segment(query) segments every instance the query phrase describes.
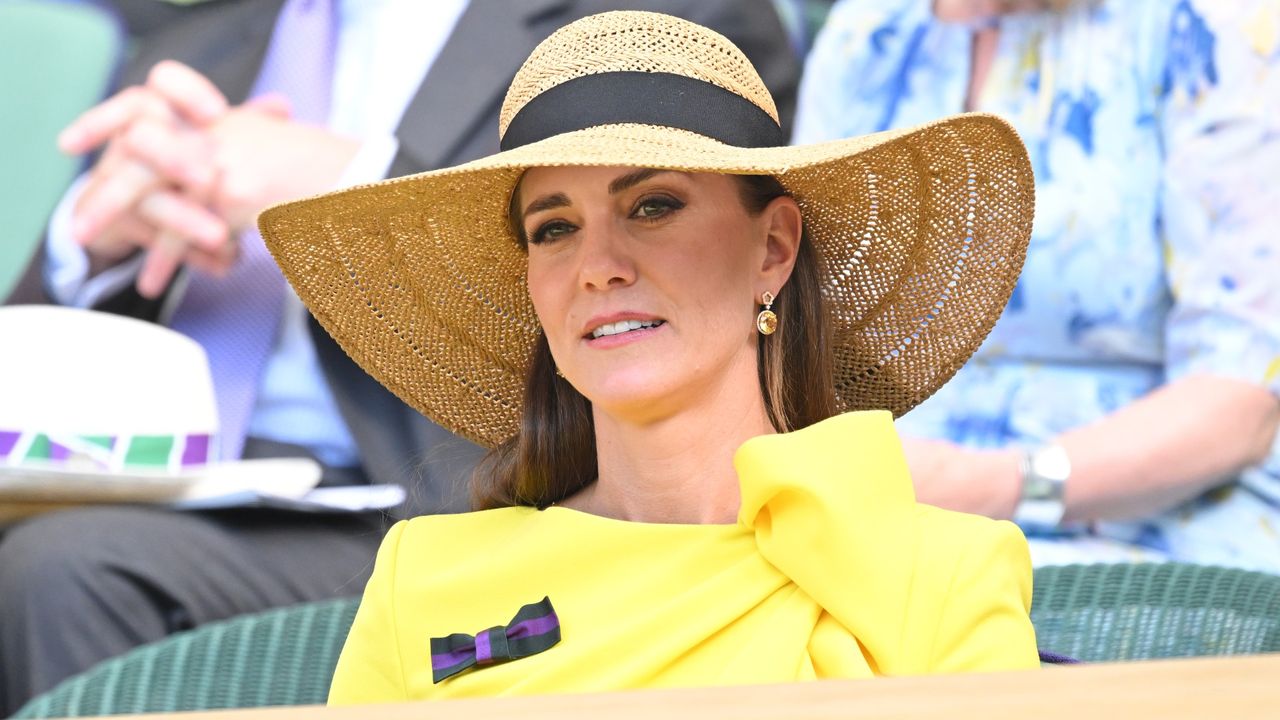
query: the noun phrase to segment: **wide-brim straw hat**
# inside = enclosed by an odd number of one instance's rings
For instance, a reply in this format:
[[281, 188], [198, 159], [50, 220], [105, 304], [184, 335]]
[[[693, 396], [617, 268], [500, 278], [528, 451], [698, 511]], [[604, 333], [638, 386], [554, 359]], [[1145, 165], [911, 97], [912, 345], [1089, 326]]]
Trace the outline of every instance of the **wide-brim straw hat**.
[[359, 365], [409, 404], [448, 429], [490, 448], [515, 435], [522, 411], [527, 365], [541, 328], [526, 288], [527, 257], [507, 219], [512, 192], [526, 169], [541, 166], [618, 166], [775, 176], [796, 200], [819, 258], [821, 286], [831, 320], [837, 403], [842, 410], [887, 409], [899, 416], [940, 388], [976, 350], [1003, 311], [1023, 262], [1033, 219], [1034, 179], [1024, 146], [1010, 125], [994, 116], [970, 113], [911, 128], [806, 146], [786, 147], [774, 103], [752, 64], [726, 37], [695, 24], [653, 12], [610, 12], [584, 18], [560, 29], [537, 47], [512, 80], [498, 120], [502, 151], [472, 162], [275, 206], [260, 215], [260, 231], [289, 281], [320, 323]]

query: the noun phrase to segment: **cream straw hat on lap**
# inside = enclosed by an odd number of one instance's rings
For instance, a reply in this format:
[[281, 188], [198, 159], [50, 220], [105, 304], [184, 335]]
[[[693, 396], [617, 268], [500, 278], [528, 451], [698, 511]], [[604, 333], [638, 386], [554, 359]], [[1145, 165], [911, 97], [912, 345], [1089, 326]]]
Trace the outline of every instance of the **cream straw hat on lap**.
[[55, 306], [31, 305], [0, 307], [0, 336], [12, 342], [0, 356], [0, 522], [44, 511], [94, 503], [121, 503], [233, 505], [235, 494], [278, 500], [299, 500], [321, 480], [322, 468], [312, 459], [288, 458], [219, 461], [217, 454], [219, 427], [213, 382], [204, 350], [190, 338], [157, 324], [106, 313]]
[[499, 120], [502, 152], [473, 162], [285, 204], [266, 210], [259, 219], [262, 234], [290, 282], [321, 324], [358, 364], [408, 403], [445, 427], [490, 448], [514, 436], [519, 425], [528, 359], [541, 329], [526, 289], [527, 256], [507, 223], [511, 194], [526, 168], [542, 166], [629, 166], [776, 177], [797, 200], [819, 259], [822, 287], [831, 322], [838, 404], [843, 410], [888, 409], [899, 416], [936, 391], [975, 351], [1003, 311], [1022, 265], [1032, 225], [1034, 183], [1026, 151], [1013, 129], [995, 116], [971, 113], [912, 128], [808, 146], [786, 147], [772, 99], [746, 57], [726, 38], [696, 24], [653, 12], [611, 12], [584, 18], [559, 30], [537, 47], [511, 83]]

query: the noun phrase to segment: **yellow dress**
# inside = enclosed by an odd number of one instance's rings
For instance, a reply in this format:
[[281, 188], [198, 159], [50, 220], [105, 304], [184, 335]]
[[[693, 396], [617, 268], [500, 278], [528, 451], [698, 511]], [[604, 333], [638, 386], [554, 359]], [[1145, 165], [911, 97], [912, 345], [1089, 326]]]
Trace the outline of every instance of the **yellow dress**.
[[[887, 411], [844, 414], [797, 432], [751, 439], [734, 456], [743, 496], [738, 522], [732, 525], [674, 525], [618, 521], [564, 508], [507, 508], [459, 515], [421, 517], [394, 525], [384, 542], [333, 679], [329, 701], [336, 704], [681, 686], [717, 685], [1038, 667], [1037, 649], [1029, 614], [1032, 575], [1026, 543], [1016, 525], [916, 504], [897, 434]], [[561, 641], [549, 649], [517, 660], [471, 669], [433, 684], [430, 638], [475, 633], [510, 622], [517, 609], [548, 596], [560, 621]]]

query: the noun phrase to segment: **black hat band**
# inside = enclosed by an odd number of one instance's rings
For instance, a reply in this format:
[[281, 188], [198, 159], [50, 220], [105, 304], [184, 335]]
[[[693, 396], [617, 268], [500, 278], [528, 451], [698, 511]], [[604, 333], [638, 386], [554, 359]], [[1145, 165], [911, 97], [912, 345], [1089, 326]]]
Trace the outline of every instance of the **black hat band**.
[[560, 134], [608, 124], [644, 124], [682, 129], [712, 138], [728, 145], [754, 148], [782, 146], [787, 142], [780, 127], [767, 112], [743, 97], [709, 82], [677, 74], [658, 72], [619, 71], [580, 76], [544, 91], [526, 103], [510, 122], [500, 142], [501, 150], [506, 151]]

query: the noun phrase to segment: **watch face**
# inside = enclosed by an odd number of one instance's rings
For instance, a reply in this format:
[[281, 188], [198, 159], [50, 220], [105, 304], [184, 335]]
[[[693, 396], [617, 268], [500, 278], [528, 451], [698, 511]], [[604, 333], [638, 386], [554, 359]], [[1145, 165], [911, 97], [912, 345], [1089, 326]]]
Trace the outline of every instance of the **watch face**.
[[1052, 488], [1050, 483], [1047, 479], [1040, 475], [1035, 473], [1030, 473], [1024, 480], [1024, 485], [1022, 495], [1023, 498], [1029, 500], [1039, 500], [1050, 496]]
[[1071, 473], [1071, 464], [1065, 448], [1057, 445], [1051, 445], [1035, 453], [1032, 463], [1033, 474], [1051, 481], [1065, 482]]
[[1056, 527], [1061, 523], [1065, 510], [1063, 500], [1064, 488], [1071, 471], [1071, 464], [1066, 450], [1059, 445], [1047, 445], [1024, 457], [1023, 497], [1014, 514], [1015, 520], [1021, 525], [1033, 527]]

